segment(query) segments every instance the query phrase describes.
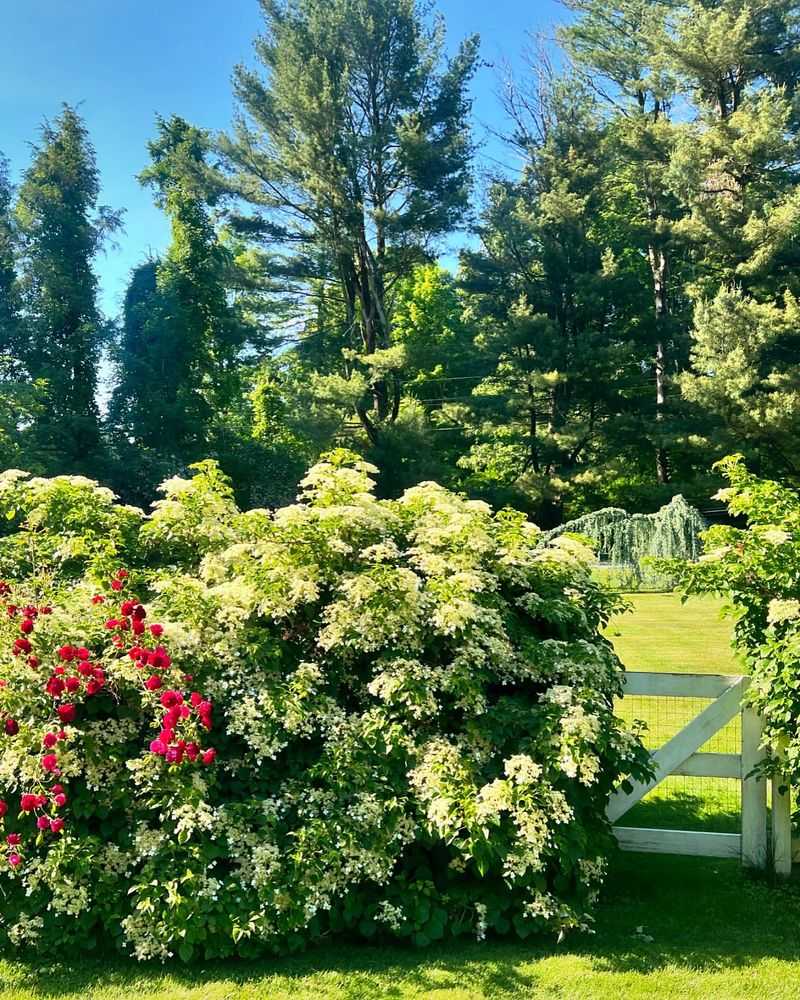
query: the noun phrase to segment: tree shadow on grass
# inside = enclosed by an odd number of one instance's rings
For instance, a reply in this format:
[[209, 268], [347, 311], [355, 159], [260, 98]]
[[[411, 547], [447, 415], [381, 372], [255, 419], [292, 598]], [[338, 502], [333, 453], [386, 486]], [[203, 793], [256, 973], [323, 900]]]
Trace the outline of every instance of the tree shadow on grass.
[[[564, 959], [567, 977], [581, 964], [582, 972], [654, 974], [668, 966], [700, 973], [745, 968], [765, 958], [800, 962], [800, 885], [777, 885], [745, 875], [735, 861], [632, 854], [615, 857], [604, 898], [597, 912], [597, 935], [575, 935], [557, 946], [550, 937], [526, 941], [449, 942], [423, 950], [362, 944], [325, 946], [285, 959], [196, 963], [189, 966], [142, 964], [120, 959], [89, 959], [49, 963], [27, 959], [13, 961], [14, 986], [42, 997], [111, 995], [116, 989], [121, 997], [156, 996], [164, 1000], [186, 996], [224, 1000], [294, 996], [344, 997], [362, 1000], [415, 996], [526, 998], [539, 995], [537, 961]], [[568, 989], [546, 995], [568, 997]]]
[[732, 833], [741, 832], [741, 817], [739, 803], [721, 794], [695, 794], [670, 788], [667, 794], [660, 795], [652, 793], [636, 805], [619, 821], [621, 825], [639, 827]]

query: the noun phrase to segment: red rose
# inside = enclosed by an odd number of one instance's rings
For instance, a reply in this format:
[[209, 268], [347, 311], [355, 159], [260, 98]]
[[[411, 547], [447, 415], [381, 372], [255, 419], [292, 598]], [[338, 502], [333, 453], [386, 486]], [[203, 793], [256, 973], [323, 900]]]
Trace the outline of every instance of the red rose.
[[22, 860], [20, 855], [12, 852], [8, 856], [8, 862], [11, 867], [17, 867], [21, 864]]
[[144, 634], [145, 630], [144, 622], [133, 617], [131, 624], [133, 634], [138, 636]]
[[34, 669], [38, 668], [40, 664], [39, 658], [35, 656], [30, 656], [27, 661], [29, 666]]
[[84, 661], [88, 660], [90, 656], [90, 651], [85, 647], [80, 647], [75, 650], [75, 654], [78, 659]]
[[20, 844], [22, 839], [21, 834], [17, 833], [11, 833], [6, 836], [6, 841], [9, 846], [16, 846]]
[[137, 604], [134, 608], [132, 612], [132, 617], [137, 620], [144, 620], [147, 615], [146, 609], [141, 604]]
[[123, 602], [120, 607], [121, 614], [124, 616], [130, 616], [137, 604], [136, 600], [132, 599], [128, 599]]
[[24, 812], [30, 812], [38, 807], [38, 796], [33, 794], [28, 793], [22, 795], [20, 798], [20, 810]]
[[62, 723], [70, 723], [74, 721], [76, 717], [76, 706], [73, 704], [65, 704], [59, 706], [57, 710], [58, 715]]
[[92, 604], [96, 605], [101, 604], [105, 602], [105, 597], [101, 595], [96, 595], [92, 597]]
[[148, 690], [154, 691], [158, 689], [162, 686], [162, 679], [156, 675], [151, 675], [144, 684]]
[[149, 629], [151, 633], [154, 637], [158, 637], [162, 635], [164, 630], [162, 624], [152, 624]]
[[128, 578], [129, 574], [127, 570], [121, 567], [116, 574], [117, 579], [124, 579]]
[[50, 790], [52, 794], [59, 794], [63, 792], [63, 787], [60, 783], [52, 785]]
[[74, 647], [70, 645], [64, 645], [58, 649], [58, 655], [61, 660], [69, 662], [75, 658], [76, 651]]
[[148, 653], [148, 664], [156, 669], [165, 670], [169, 668], [171, 664], [171, 659], [164, 648], [161, 646], [157, 646], [156, 649]]
[[50, 749], [55, 746], [58, 741], [56, 734], [49, 732], [44, 735], [43, 741], [43, 747]]
[[66, 795], [62, 792], [55, 795], [53, 801], [56, 807], [60, 808], [66, 805], [68, 800]]
[[37, 828], [40, 830], [44, 830], [49, 829], [50, 825], [50, 819], [46, 816], [42, 815], [37, 818]]
[[32, 645], [28, 639], [24, 637], [20, 637], [15, 640], [14, 649], [15, 654], [21, 652], [30, 653], [32, 649]]
[[8, 805], [4, 800], [0, 800], [0, 819], [7, 814], [8, 810]]
[[54, 818], [49, 821], [49, 825], [51, 832], [55, 833], [59, 833], [63, 829], [64, 825], [64, 820], [61, 818]]
[[34, 621], [30, 618], [26, 618], [21, 622], [20, 627], [21, 632], [28, 634], [34, 631]]
[[197, 758], [200, 752], [199, 746], [194, 742], [190, 742], [186, 744], [186, 755], [190, 761], [194, 762]]
[[65, 682], [65, 686], [67, 691], [72, 693], [76, 691], [80, 688], [80, 681], [78, 677], [72, 676], [67, 678]]
[[172, 690], [168, 690], [163, 693], [160, 699], [162, 705], [166, 708], [170, 708], [183, 702], [182, 696], [179, 692]]
[[85, 677], [91, 676], [93, 672], [93, 668], [91, 664], [85, 661], [79, 663], [77, 669], [79, 674]]
[[50, 615], [52, 612], [52, 607], [48, 606], [41, 606], [39, 610], [41, 614], [46, 615]]
[[5, 721], [4, 728], [6, 734], [10, 736], [15, 736], [19, 731], [19, 724], [12, 718], [10, 718]]
[[112, 580], [111, 583], [111, 589], [117, 592], [121, 591], [123, 588], [123, 583], [119, 580]]
[[48, 681], [45, 687], [46, 692], [54, 698], [59, 697], [65, 688], [65, 683], [58, 676], [52, 676]]
[[209, 765], [215, 761], [216, 755], [216, 750], [213, 748], [209, 748], [202, 753], [202, 760], [204, 764]]
[[167, 745], [160, 739], [154, 739], [149, 746], [150, 751], [158, 755], [164, 755], [167, 750]]
[[58, 760], [56, 755], [51, 753], [43, 756], [41, 760], [41, 765], [44, 770], [48, 772], [53, 772], [57, 770], [58, 764]]
[[169, 747], [165, 755], [165, 758], [168, 763], [174, 763], [178, 764], [182, 762], [184, 751], [180, 746]]

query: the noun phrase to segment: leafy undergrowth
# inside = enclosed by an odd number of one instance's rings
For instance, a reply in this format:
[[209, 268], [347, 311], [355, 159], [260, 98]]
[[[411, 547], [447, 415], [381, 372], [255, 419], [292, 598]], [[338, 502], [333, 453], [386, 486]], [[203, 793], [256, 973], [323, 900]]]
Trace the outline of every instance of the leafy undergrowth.
[[382, 1000], [428, 1000], [476, 1000], [480, 998], [558, 998], [562, 1000], [656, 1000], [660, 998], [792, 1000], [800, 995], [800, 935], [797, 930], [800, 890], [796, 885], [774, 886], [744, 876], [736, 863], [701, 859], [627, 855], [616, 858], [598, 919], [598, 934], [568, 937], [560, 946], [546, 939], [521, 944], [494, 940], [423, 950], [354, 946], [312, 950], [296, 958], [254, 963], [241, 961], [168, 968], [119, 960], [69, 960], [46, 965], [16, 960], [0, 961], [0, 1000], [208, 1000]]

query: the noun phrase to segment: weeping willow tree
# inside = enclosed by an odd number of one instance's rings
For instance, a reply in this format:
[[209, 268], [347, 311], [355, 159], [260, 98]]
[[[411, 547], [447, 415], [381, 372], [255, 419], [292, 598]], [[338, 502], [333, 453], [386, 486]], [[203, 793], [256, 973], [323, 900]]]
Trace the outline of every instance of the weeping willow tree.
[[620, 508], [605, 508], [590, 513], [544, 533], [541, 540], [545, 542], [563, 533], [581, 534], [595, 541], [598, 560], [616, 567], [632, 567], [639, 570], [645, 557], [697, 560], [701, 549], [699, 535], [707, 526], [701, 514], [680, 495], [676, 495], [670, 502], [653, 514], [631, 514]]

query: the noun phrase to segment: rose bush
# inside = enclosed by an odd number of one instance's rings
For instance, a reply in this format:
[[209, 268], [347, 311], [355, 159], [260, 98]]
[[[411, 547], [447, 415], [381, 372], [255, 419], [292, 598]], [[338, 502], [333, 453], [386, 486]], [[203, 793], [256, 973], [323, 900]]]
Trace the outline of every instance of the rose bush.
[[237, 511], [229, 486], [212, 462], [198, 465], [193, 478], [167, 481], [151, 515], [116, 505], [109, 492], [79, 478], [33, 479], [15, 471], [1, 475], [0, 600], [0, 809], [0, 933], [9, 943], [55, 951], [112, 941], [141, 959], [288, 951], [332, 933], [397, 936], [422, 944], [446, 935], [567, 930], [588, 925], [611, 839], [603, 808], [609, 791], [622, 777], [644, 775], [648, 760], [639, 740], [613, 716], [613, 699], [621, 689], [621, 666], [600, 630], [614, 600], [590, 580], [591, 552], [570, 537], [537, 548], [537, 529], [519, 513], [492, 510], [428, 482], [391, 501], [375, 500], [369, 466], [340, 450], [310, 470], [298, 505], [275, 511]]

